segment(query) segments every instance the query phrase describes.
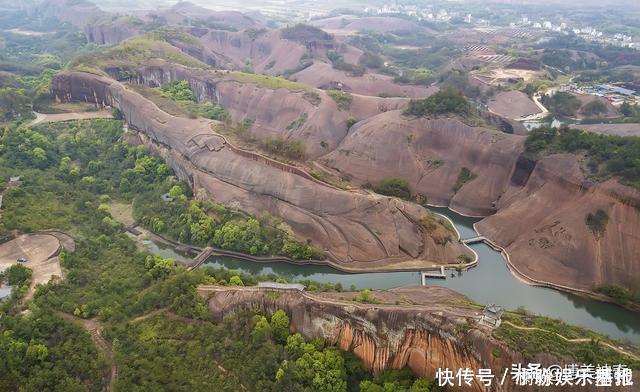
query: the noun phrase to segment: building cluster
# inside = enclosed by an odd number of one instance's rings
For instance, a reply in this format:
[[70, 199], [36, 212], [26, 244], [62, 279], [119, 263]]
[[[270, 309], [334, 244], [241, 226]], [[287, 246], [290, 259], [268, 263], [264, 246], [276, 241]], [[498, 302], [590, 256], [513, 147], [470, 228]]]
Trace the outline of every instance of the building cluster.
[[386, 4], [380, 7], [366, 7], [364, 10], [365, 13], [375, 15], [393, 15], [393, 14], [410, 16], [415, 18], [420, 21], [423, 20], [439, 22], [448, 22], [454, 18], [462, 18], [466, 23], [487, 24], [489, 23], [481, 19], [474, 19], [471, 14], [466, 14], [459, 12], [452, 12], [445, 9], [436, 9], [429, 7], [425, 7], [414, 5]]
[[559, 91], [563, 91], [576, 94], [587, 94], [602, 97], [616, 106], [620, 105], [626, 101], [635, 101], [640, 100], [640, 93], [630, 89], [610, 84], [597, 84], [585, 86], [579, 86], [575, 84], [569, 84], [562, 87]]
[[567, 34], [571, 33], [583, 39], [591, 41], [598, 41], [603, 43], [634, 48], [640, 48], [640, 42], [636, 42], [633, 37], [622, 33], [607, 34], [590, 26], [569, 26], [566, 22], [556, 23], [547, 20], [531, 21], [528, 17], [524, 16], [516, 21], [510, 23], [510, 27], [526, 27], [534, 29], [547, 31]]
[[501, 323], [501, 319], [504, 312], [503, 308], [499, 306], [494, 304], [486, 305], [483, 310], [482, 314], [479, 319], [479, 323], [492, 329], [499, 327]]
[[[640, 48], [640, 41], [634, 39], [634, 37], [621, 33], [607, 34], [592, 27], [588, 26], [571, 26], [566, 22], [555, 23], [551, 21], [543, 19], [535, 21], [526, 16], [522, 16], [518, 20], [509, 23], [509, 27], [513, 28], [522, 27], [534, 30], [540, 30], [552, 32], [568, 34], [572, 33], [581, 38], [586, 40], [602, 42], [602, 43], [635, 48]], [[427, 6], [409, 5], [391, 3], [376, 7], [365, 7], [364, 12], [371, 15], [403, 15], [413, 17], [420, 21], [449, 22], [454, 18], [458, 18], [469, 24], [486, 27], [490, 25], [489, 21], [479, 18], [474, 18], [470, 13], [466, 13], [455, 11], [449, 11], [443, 8], [435, 8]]]

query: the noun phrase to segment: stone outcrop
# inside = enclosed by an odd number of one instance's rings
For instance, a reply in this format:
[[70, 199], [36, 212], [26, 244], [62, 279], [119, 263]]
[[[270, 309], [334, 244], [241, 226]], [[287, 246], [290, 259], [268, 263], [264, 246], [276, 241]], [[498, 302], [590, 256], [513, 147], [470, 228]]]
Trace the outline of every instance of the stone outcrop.
[[[397, 288], [384, 292], [386, 296], [421, 298], [420, 304], [405, 306], [357, 303], [330, 297], [331, 293], [317, 294], [306, 293], [295, 290], [279, 290], [275, 292], [254, 287], [201, 286], [198, 290], [207, 303], [209, 309], [215, 319], [220, 320], [225, 316], [239, 311], [257, 309], [269, 313], [282, 309], [289, 315], [291, 332], [298, 332], [308, 339], [319, 337], [343, 350], [350, 350], [363, 361], [365, 367], [377, 373], [384, 369], [400, 369], [408, 366], [417, 376], [433, 378], [438, 368], [468, 368], [476, 370], [482, 368], [492, 368], [495, 374], [499, 374], [513, 363], [523, 363], [522, 355], [512, 351], [493, 338], [487, 330], [477, 329], [476, 322], [479, 312], [475, 309], [454, 303], [463, 296], [445, 288], [413, 286]], [[470, 389], [480, 391], [485, 390], [476, 380]], [[543, 363], [553, 363], [553, 358], [535, 358]], [[509, 390], [513, 387], [506, 385], [501, 389], [494, 386], [493, 390]], [[497, 351], [502, 354], [498, 357], [492, 354]], [[333, 293], [345, 295], [349, 293]]]
[[340, 89], [352, 93], [364, 95], [375, 96], [382, 94], [393, 97], [422, 98], [427, 97], [438, 91], [438, 87], [430, 86], [429, 87], [414, 85], [408, 85], [396, 83], [391, 76], [369, 72], [361, 76], [353, 76], [344, 71], [333, 68], [329, 62], [317, 61], [314, 64], [292, 75], [291, 78], [299, 82], [312, 86], [325, 89]]
[[141, 141], [166, 159], [180, 177], [191, 184], [196, 194], [201, 194], [255, 215], [265, 211], [283, 218], [292, 228], [299, 238], [307, 239], [326, 252], [330, 259], [354, 269], [388, 268], [419, 269], [433, 262], [452, 263], [460, 254], [471, 254], [467, 248], [455, 241], [440, 245], [425, 233], [417, 222], [427, 211], [422, 207], [395, 199], [363, 193], [343, 191], [306, 178], [293, 171], [283, 170], [282, 165], [251, 152], [241, 153], [212, 129], [218, 124], [211, 120], [178, 118], [161, 111], [156, 105], [114, 80], [84, 73], [64, 73], [56, 76], [52, 83], [53, 94], [60, 100], [80, 100], [119, 108], [132, 130], [138, 130]]
[[234, 73], [204, 70], [186, 67], [157, 60], [156, 63], [136, 68], [118, 67], [108, 68], [104, 71], [117, 80], [154, 87], [159, 87], [176, 81], [187, 80], [198, 102], [208, 101], [222, 105], [231, 115], [234, 123], [241, 123], [246, 120], [252, 121], [251, 136], [259, 140], [274, 136], [300, 140], [305, 144], [306, 157], [313, 159], [335, 149], [347, 135], [347, 123], [349, 119], [362, 120], [387, 111], [403, 108], [409, 103], [407, 98], [388, 98], [353, 95], [350, 108], [340, 109], [334, 100], [323, 91], [311, 88], [304, 90], [272, 89], [239, 77]]
[[[425, 195], [429, 203], [448, 206], [467, 215], [489, 216], [477, 224], [478, 231], [506, 249], [514, 266], [523, 274], [537, 281], [575, 288], [591, 290], [604, 284], [617, 284], [632, 288], [640, 283], [640, 208], [640, 192], [613, 179], [600, 183], [589, 181], [583, 175], [579, 158], [571, 154], [546, 157], [536, 162], [524, 155], [525, 137], [480, 127], [467, 126], [455, 118], [416, 118], [403, 116], [401, 111], [388, 111], [357, 123], [337, 149], [320, 158], [320, 162], [359, 183], [379, 181], [388, 177], [402, 177], [408, 181], [413, 191]], [[609, 220], [603, 233], [594, 233], [586, 223], [587, 214], [594, 214], [599, 210], [605, 211]], [[474, 177], [455, 192], [454, 187], [463, 168], [468, 168]]]
[[[203, 30], [204, 34], [199, 36], [198, 40], [202, 45], [204, 53], [210, 52], [212, 56], [225, 58], [225, 68], [241, 70], [250, 67], [256, 72], [274, 75], [283, 73], [288, 70], [293, 70], [299, 67], [302, 58], [307, 52], [307, 48], [302, 44], [281, 38], [281, 30], [262, 31], [258, 33], [246, 31], [234, 32], [215, 30]], [[246, 64], [248, 58], [251, 64]]]
[[[537, 280], [584, 289], [592, 289], [596, 286], [615, 283], [632, 288], [640, 282], [640, 208], [640, 191], [623, 185], [612, 179], [598, 184], [584, 179], [577, 156], [569, 154], [547, 156], [532, 166], [531, 162], [521, 161], [510, 185], [499, 200], [497, 213], [479, 222], [476, 226], [480, 233], [492, 239], [509, 252], [511, 261], [522, 273]], [[595, 214], [600, 208], [607, 214], [608, 220], [602, 233], [595, 233], [586, 223], [587, 214]]]
[[[234, 123], [241, 123], [248, 119], [252, 123], [250, 131], [252, 137], [261, 140], [274, 136], [279, 136], [303, 141], [307, 158], [314, 158], [324, 154], [337, 146], [347, 134], [347, 121], [351, 113], [339, 111], [335, 101], [321, 90], [294, 91], [283, 88], [277, 89], [263, 87], [250, 81], [240, 81], [232, 73], [214, 72], [190, 68], [171, 64], [161, 63], [132, 69], [115, 68], [106, 70], [112, 77], [134, 83], [142, 84], [152, 87], [158, 87], [175, 81], [186, 80], [195, 94], [197, 101], [219, 103], [230, 113]], [[405, 103], [394, 100], [388, 103], [381, 102], [367, 110], [359, 109], [359, 115], [373, 115], [390, 107], [394, 108]], [[315, 99], [309, 98], [308, 94], [313, 94]]]
[[83, 31], [88, 41], [93, 43], [102, 44], [115, 44], [140, 33], [143, 21], [137, 18], [129, 16], [117, 16], [104, 11], [93, 3], [89, 2], [70, 2], [66, 0], [47, 0], [34, 9], [34, 13], [41, 15], [43, 17], [52, 17], [71, 24]]
[[[507, 186], [514, 170], [515, 163], [523, 149], [524, 138], [485, 128], [467, 126], [456, 118], [444, 118], [434, 119], [405, 117], [400, 110], [380, 114], [356, 124], [338, 148], [320, 159], [323, 164], [351, 177], [359, 183], [376, 182], [388, 177], [402, 177], [408, 181], [413, 191], [425, 195], [431, 204], [450, 206], [466, 214], [487, 215], [495, 212], [495, 202]], [[455, 192], [454, 188], [463, 167], [469, 169], [476, 177]]]

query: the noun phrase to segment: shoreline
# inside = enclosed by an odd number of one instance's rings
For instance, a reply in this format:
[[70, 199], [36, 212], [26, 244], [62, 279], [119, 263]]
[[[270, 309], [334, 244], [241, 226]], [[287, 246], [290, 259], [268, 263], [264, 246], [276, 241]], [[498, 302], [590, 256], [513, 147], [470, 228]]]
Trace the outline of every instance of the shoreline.
[[[612, 298], [591, 290], [576, 288], [544, 281], [533, 278], [520, 271], [512, 262], [509, 254], [506, 249], [499, 245], [493, 240], [480, 232], [474, 222], [473, 229], [477, 235], [486, 239], [483, 243], [492, 248], [501, 255], [508, 269], [515, 278], [521, 282], [530, 286], [540, 287], [544, 287], [565, 293], [569, 293], [580, 297], [592, 299], [601, 302], [616, 305], [631, 312], [640, 313], [640, 304], [628, 304], [626, 305], [616, 301]], [[464, 214], [446, 205], [426, 204], [430, 207], [445, 208], [459, 215], [466, 217], [483, 219], [488, 216], [477, 216]]]
[[[377, 269], [349, 268], [327, 259], [323, 260], [296, 260], [288, 258], [284, 256], [253, 256], [239, 252], [222, 249], [209, 246], [212, 250], [211, 256], [233, 257], [252, 262], [265, 264], [282, 262], [294, 265], [309, 265], [326, 266], [334, 269], [339, 272], [350, 274], [373, 273], [414, 272], [419, 272], [430, 270], [439, 270], [442, 265], [447, 269], [468, 269], [472, 268], [477, 264], [479, 257], [477, 253], [466, 244], [465, 245], [475, 256], [475, 260], [471, 262], [462, 264], [439, 264], [434, 266], [422, 267], [379, 268]], [[167, 238], [148, 230], [144, 227], [136, 226], [136, 228], [144, 230], [143, 235], [155, 238], [146, 238], [151, 240], [155, 240], [169, 246], [174, 247], [174, 250], [181, 251], [196, 255], [202, 252], [205, 248], [193, 245], [186, 244]], [[188, 264], [182, 264], [188, 267]]]
[[571, 287], [569, 286], [557, 284], [533, 278], [520, 271], [512, 262], [509, 254], [506, 249], [492, 241], [492, 240], [480, 233], [476, 228], [476, 223], [472, 226], [476, 232], [484, 237], [496, 247], [500, 249], [499, 253], [500, 253], [507, 267], [513, 276], [521, 282], [530, 286], [539, 287], [544, 287], [565, 293], [569, 293], [577, 296], [592, 299], [601, 302], [615, 305], [634, 313], [640, 313], [640, 305], [630, 304], [632, 305], [624, 305], [607, 296], [590, 290]]
[[[463, 270], [467, 271], [477, 266], [480, 261], [479, 256], [468, 244], [462, 244], [474, 254], [474, 260], [468, 263], [459, 264], [439, 264], [427, 267], [405, 267], [393, 268], [385, 267], [373, 269], [346, 267], [328, 259], [324, 260], [296, 260], [281, 256], [268, 256], [264, 257], [248, 255], [238, 252], [212, 247], [214, 253], [210, 256], [234, 257], [251, 262], [263, 264], [284, 262], [293, 265], [306, 265], [327, 266], [339, 272], [350, 274], [373, 273], [414, 272], [421, 273], [425, 271], [439, 270], [441, 266], [449, 270]], [[608, 297], [593, 291], [556, 284], [535, 279], [523, 273], [514, 265], [508, 252], [501, 246], [478, 231], [475, 222], [472, 227], [475, 233], [484, 238], [481, 242], [496, 252], [500, 254], [512, 276], [522, 283], [533, 287], [544, 287], [564, 293], [569, 293], [580, 297], [592, 299], [601, 302], [618, 306], [626, 310], [636, 313], [640, 313], [640, 305], [624, 305]], [[198, 254], [205, 249], [201, 247], [182, 243], [167, 238], [143, 228], [146, 233], [150, 234], [164, 244], [178, 248], [187, 249], [188, 253]], [[451, 223], [458, 237], [458, 241], [462, 242], [461, 234], [451, 218], [435, 211], [431, 211]], [[449, 207], [427, 204], [428, 207], [446, 208], [455, 213], [462, 216], [476, 218], [482, 217], [465, 215]]]

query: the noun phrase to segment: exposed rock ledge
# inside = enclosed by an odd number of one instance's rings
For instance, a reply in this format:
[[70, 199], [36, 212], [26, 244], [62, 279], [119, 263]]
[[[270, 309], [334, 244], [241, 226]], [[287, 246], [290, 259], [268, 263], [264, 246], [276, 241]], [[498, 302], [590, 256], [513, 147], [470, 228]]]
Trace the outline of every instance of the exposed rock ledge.
[[217, 123], [209, 120], [178, 118], [165, 113], [144, 97], [112, 79], [89, 74], [76, 72], [56, 75], [52, 83], [53, 94], [60, 100], [80, 100], [119, 108], [131, 129], [138, 131], [139, 140], [160, 155], [170, 164], [180, 178], [191, 183], [195, 194], [210, 197], [256, 216], [264, 211], [283, 218], [300, 238], [307, 239], [326, 252], [331, 259], [339, 263], [347, 263], [351, 269], [420, 269], [435, 263], [456, 263], [458, 255], [471, 253], [469, 249], [454, 241], [439, 245], [425, 233], [417, 222], [427, 212], [423, 207], [395, 199], [363, 193], [343, 191], [319, 183], [264, 159], [254, 153], [241, 153], [211, 128]]
[[[480, 313], [477, 309], [461, 304], [464, 297], [446, 288], [434, 287], [410, 286], [374, 293], [387, 303], [399, 300], [412, 305], [365, 304], [344, 300], [355, 293], [311, 293], [294, 290], [279, 290], [275, 296], [272, 290], [249, 287], [200, 286], [198, 290], [216, 320], [240, 310], [259, 309], [266, 312], [282, 309], [289, 315], [292, 332], [299, 332], [306, 338], [319, 337], [343, 350], [350, 350], [363, 361], [364, 365], [375, 373], [388, 368], [398, 369], [408, 366], [417, 376], [434, 377], [438, 368], [468, 368], [476, 370], [480, 368], [493, 368], [493, 374], [500, 374], [513, 363], [520, 363], [524, 360], [521, 354], [512, 351], [493, 338], [488, 331], [475, 328], [475, 320]], [[534, 359], [538, 362], [552, 364], [559, 360], [545, 356]], [[495, 387], [491, 390], [511, 390], [513, 386]], [[483, 387], [476, 383], [469, 389], [483, 391]], [[495, 351], [501, 352], [499, 358], [493, 355]]]

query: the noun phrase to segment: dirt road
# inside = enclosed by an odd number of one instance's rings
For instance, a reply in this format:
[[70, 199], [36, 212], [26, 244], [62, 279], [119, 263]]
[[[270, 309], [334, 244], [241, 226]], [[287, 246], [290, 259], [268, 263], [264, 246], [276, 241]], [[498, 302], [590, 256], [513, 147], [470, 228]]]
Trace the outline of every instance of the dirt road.
[[36, 118], [27, 125], [31, 126], [37, 125], [43, 123], [56, 122], [76, 120], [95, 119], [102, 118], [113, 118], [111, 111], [107, 110], [98, 110], [100, 111], [77, 112], [66, 113], [48, 114], [33, 112], [35, 114]]
[[60, 312], [56, 313], [66, 320], [77, 322], [89, 333], [97, 348], [104, 356], [109, 366], [109, 371], [105, 375], [105, 382], [107, 391], [111, 392], [115, 391], [115, 386], [117, 379], [117, 368], [115, 363], [113, 351], [111, 345], [106, 341], [102, 335], [102, 325], [95, 319], [82, 319], [66, 313]]

